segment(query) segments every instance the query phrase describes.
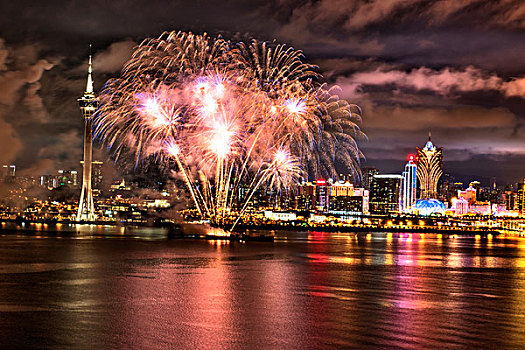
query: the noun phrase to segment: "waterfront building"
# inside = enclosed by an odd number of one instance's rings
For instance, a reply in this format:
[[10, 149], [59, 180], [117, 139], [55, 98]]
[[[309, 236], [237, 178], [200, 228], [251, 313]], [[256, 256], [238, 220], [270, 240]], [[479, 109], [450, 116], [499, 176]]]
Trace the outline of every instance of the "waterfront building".
[[401, 187], [402, 189], [403, 176], [399, 175], [374, 175], [370, 190], [370, 212], [374, 214], [384, 214], [399, 213], [401, 208]]
[[481, 188], [478, 189], [476, 195], [476, 200], [479, 201], [487, 201], [493, 203], [504, 203], [503, 196], [503, 192], [502, 190], [498, 188], [494, 189], [491, 184], [491, 187], [487, 187]]
[[417, 157], [416, 161], [417, 169], [417, 175], [420, 186], [420, 199], [437, 198], [437, 185], [442, 173], [443, 159], [442, 152], [442, 148], [437, 148], [432, 144], [430, 131], [429, 133], [429, 137], [426, 145], [421, 149], [417, 147]]
[[298, 187], [298, 193], [296, 197], [296, 210], [314, 210], [316, 203], [316, 185], [311, 182], [302, 182]]
[[308, 219], [309, 222], [317, 223], [321, 223], [326, 222], [327, 218], [326, 215], [320, 214], [310, 213], [310, 215]]
[[362, 198], [362, 213], [365, 214], [369, 214], [369, 190], [367, 190], [363, 188], [354, 188], [354, 194], [353, 192], [354, 197], [358, 197]]
[[71, 184], [75, 187], [79, 186], [78, 185], [78, 172], [76, 170], [72, 170], [68, 173], [70, 174], [70, 178]]
[[51, 189], [53, 188], [53, 184], [54, 176], [52, 175], [41, 175], [40, 178], [40, 185], [49, 189]]
[[525, 182], [521, 182], [517, 184], [517, 190], [516, 199], [517, 209], [519, 213], [520, 217], [525, 215]]
[[316, 187], [315, 192], [316, 192], [315, 199], [315, 208], [321, 211], [328, 210], [329, 206], [329, 201], [330, 189], [331, 183], [324, 179], [317, 179], [315, 182]]
[[297, 219], [296, 213], [278, 211], [266, 210], [265, 209], [264, 214], [265, 218], [275, 221], [293, 221]]
[[4, 179], [17, 176], [16, 175], [16, 166], [14, 165], [3, 165], [2, 167], [2, 171], [1, 175], [2, 179]]
[[439, 187], [439, 194], [438, 199], [445, 203], [451, 203], [453, 198], [457, 198], [457, 190], [453, 183], [447, 182], [449, 181], [444, 181]]
[[[92, 168], [91, 175], [91, 187], [94, 198], [100, 195], [102, 189], [103, 179], [102, 168], [103, 162], [97, 160], [93, 160], [91, 163], [91, 170]], [[81, 165], [83, 166], [84, 162], [80, 161]]]
[[489, 202], [475, 202], [474, 204], [470, 205], [469, 206], [469, 212], [470, 214], [483, 215], [491, 215], [492, 213], [492, 204]]
[[83, 173], [83, 178], [81, 194], [77, 214], [77, 220], [86, 220], [90, 221], [95, 220], [95, 212], [92, 187], [92, 122], [91, 118], [97, 109], [98, 107], [98, 99], [95, 95], [93, 87], [92, 66], [92, 58], [90, 54], [88, 64], [88, 74], [86, 88], [83, 96], [78, 99], [79, 104], [84, 120], [84, 132]]
[[[250, 189], [249, 185], [245, 184], [240, 184], [237, 193], [237, 195], [233, 204], [233, 205], [237, 210], [241, 210], [242, 208], [245, 204], [248, 199], [248, 197], [250, 194]], [[253, 199], [251, 199], [246, 205], [246, 211], [251, 213], [254, 209], [253, 203]], [[114, 184], [110, 186], [110, 190], [114, 188], [115, 184]], [[124, 179], [123, 178], [122, 183], [124, 183]]]
[[408, 163], [405, 165], [405, 169], [403, 173], [402, 203], [402, 212], [410, 212], [416, 200], [417, 181], [417, 177], [416, 172], [417, 172], [417, 168], [414, 162], [414, 156], [410, 154]]
[[504, 201], [506, 210], [511, 211], [517, 210], [517, 193], [516, 193], [511, 190], [506, 190], [504, 193]]
[[329, 203], [329, 212], [336, 214], [357, 214], [368, 213], [369, 207], [369, 191], [362, 188], [355, 188], [351, 183], [340, 181], [332, 184], [331, 189]]
[[439, 193], [438, 197], [442, 202], [452, 204], [452, 199], [457, 198], [457, 190], [463, 190], [463, 184], [456, 182], [454, 178], [450, 174], [444, 173], [440, 179], [441, 184], [439, 186]]
[[53, 179], [53, 183], [52, 187], [57, 188], [63, 186], [77, 187], [78, 185], [78, 175], [77, 171], [73, 170], [58, 170], [56, 175], [55, 175]]
[[464, 190], [458, 190], [458, 198], [462, 198], [468, 201], [469, 205], [471, 205], [475, 203], [477, 199], [477, 194], [476, 196], [477, 191], [475, 187], [469, 186], [470, 187]]
[[353, 196], [340, 196], [331, 198], [330, 208], [329, 212], [335, 214], [364, 214], [368, 213], [368, 196], [360, 196], [357, 195]]
[[40, 185], [49, 189], [55, 189], [64, 186], [72, 187], [73, 188], [77, 188], [79, 184], [78, 179], [78, 172], [75, 170], [67, 170], [59, 169], [54, 176], [49, 174], [40, 176], [38, 181]]
[[510, 210], [506, 209], [505, 204], [493, 204], [492, 207], [492, 215], [502, 217], [518, 217], [518, 212], [515, 210]]
[[379, 173], [378, 169], [369, 167], [366, 167], [362, 169], [362, 187], [367, 190], [370, 190], [370, 188], [373, 178], [374, 175], [378, 175]]
[[461, 198], [458, 198], [454, 201], [455, 213], [456, 216], [461, 216], [467, 214], [469, 209], [469, 203], [466, 199], [459, 197]]
[[334, 182], [330, 179], [327, 180], [319, 179], [313, 182], [303, 182], [298, 187], [297, 195], [295, 197], [295, 210], [317, 210], [322, 212], [326, 212], [344, 214], [360, 214], [369, 212], [369, 191], [362, 188], [356, 188], [352, 183], [345, 181], [338, 181]]
[[347, 196], [351, 196], [353, 195], [354, 187], [352, 183], [342, 181], [338, 181], [334, 183], [333, 183], [330, 190], [330, 196], [333, 197]]
[[102, 190], [103, 178], [102, 170], [103, 162], [96, 160], [92, 162], [92, 183], [93, 189]]

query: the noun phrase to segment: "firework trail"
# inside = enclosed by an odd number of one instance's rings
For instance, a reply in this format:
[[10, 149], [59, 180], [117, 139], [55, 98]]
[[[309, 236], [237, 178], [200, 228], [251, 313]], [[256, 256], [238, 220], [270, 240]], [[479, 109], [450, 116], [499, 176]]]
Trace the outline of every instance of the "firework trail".
[[[202, 216], [220, 225], [227, 216], [242, 217], [247, 204], [258, 189], [265, 186], [279, 192], [290, 188], [300, 179], [312, 175], [337, 176], [335, 164], [341, 164], [358, 177], [360, 153], [355, 138], [364, 136], [358, 126], [360, 122], [360, 109], [339, 98], [335, 91], [319, 83], [321, 77], [314, 66], [303, 62], [302, 53], [284, 45], [270, 45], [253, 40], [250, 44], [229, 42], [223, 39], [183, 32], [166, 32], [158, 38], [145, 40], [138, 47], [118, 78], [108, 81], [101, 95], [102, 105], [94, 117], [95, 135], [102, 140], [119, 156], [123, 151], [134, 153], [136, 162], [143, 158], [152, 157], [162, 165], [181, 173], [197, 209]], [[243, 206], [234, 205], [241, 186], [248, 190]]]

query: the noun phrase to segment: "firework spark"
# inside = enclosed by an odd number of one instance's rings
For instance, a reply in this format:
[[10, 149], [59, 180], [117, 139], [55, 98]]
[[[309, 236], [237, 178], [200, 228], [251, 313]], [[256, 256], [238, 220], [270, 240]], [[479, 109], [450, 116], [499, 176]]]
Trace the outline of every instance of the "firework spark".
[[[147, 39], [138, 47], [118, 78], [110, 80], [106, 85], [101, 97], [103, 104], [94, 117], [95, 134], [113, 148], [117, 156], [124, 150], [134, 153], [137, 161], [143, 158], [154, 157], [160, 164], [181, 172], [197, 209], [202, 216], [219, 225], [227, 215], [241, 216], [254, 193], [263, 186], [274, 189], [277, 193], [292, 187], [299, 179], [322, 172], [324, 176], [337, 175], [335, 163], [358, 175], [358, 162], [361, 155], [354, 137], [363, 136], [358, 126], [360, 120], [359, 111], [356, 107], [338, 99], [337, 94], [319, 83], [320, 77], [315, 66], [303, 62], [302, 53], [284, 45], [271, 46], [254, 41], [249, 44], [229, 42], [221, 38], [182, 32], [169, 32], [155, 39]], [[249, 188], [243, 205], [234, 205], [241, 186]]]

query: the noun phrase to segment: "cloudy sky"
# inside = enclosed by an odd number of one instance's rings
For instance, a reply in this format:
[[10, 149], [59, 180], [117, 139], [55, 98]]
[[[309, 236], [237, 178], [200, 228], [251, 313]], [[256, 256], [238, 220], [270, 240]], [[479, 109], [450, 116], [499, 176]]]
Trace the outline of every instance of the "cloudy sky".
[[[82, 120], [75, 100], [84, 90], [86, 61], [89, 43], [93, 44], [95, 56], [96, 88], [100, 88], [106, 79], [117, 74], [137, 43], [144, 39], [171, 30], [189, 30], [199, 33], [221, 34], [231, 40], [263, 39], [286, 43], [304, 51], [308, 61], [318, 65], [329, 83], [339, 85], [345, 98], [363, 108], [363, 130], [370, 139], [359, 143], [366, 157], [365, 166], [377, 166], [382, 172], [401, 172], [406, 158], [418, 146], [423, 146], [431, 129], [434, 144], [444, 148], [445, 171], [463, 181], [478, 179], [487, 182], [495, 175], [501, 185], [525, 177], [525, 72], [525, 2], [517, 0], [326, 0], [311, 1], [267, 0], [182, 1], [94, 0], [48, 1], [30, 5], [24, 2], [0, 0], [0, 163], [13, 163], [28, 173], [50, 172], [59, 167], [77, 166], [81, 157], [82, 139]], [[104, 158], [104, 151], [98, 150], [97, 155]]]

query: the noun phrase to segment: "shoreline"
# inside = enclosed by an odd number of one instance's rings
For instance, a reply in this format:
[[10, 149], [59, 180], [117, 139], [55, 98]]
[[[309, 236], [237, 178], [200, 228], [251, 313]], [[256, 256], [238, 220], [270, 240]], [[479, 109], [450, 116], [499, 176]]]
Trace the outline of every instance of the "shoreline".
[[[496, 228], [456, 227], [418, 226], [406, 227], [384, 226], [333, 226], [329, 225], [323, 226], [314, 226], [278, 224], [250, 225], [242, 224], [236, 226], [231, 236], [235, 237], [264, 236], [256, 233], [262, 231], [292, 231], [315, 232], [346, 233], [367, 233], [380, 232], [403, 233], [432, 233], [452, 235], [465, 235], [513, 233], [525, 237], [525, 232], [517, 232]], [[35, 221], [20, 221], [9, 219], [0, 221], [1, 225], [0, 232], [13, 231], [26, 233], [41, 232], [68, 234], [75, 234], [77, 230], [68, 230], [68, 228], [91, 226], [102, 226], [119, 228], [151, 228], [166, 229], [168, 238], [199, 238], [216, 237], [216, 239], [231, 239], [227, 236], [208, 234], [203, 229], [207, 227], [212, 230], [221, 230], [228, 231], [231, 226], [227, 225], [220, 227], [188, 222], [180, 224], [151, 225], [136, 223], [123, 223], [99, 221], [91, 222], [77, 222], [69, 221], [65, 222]], [[191, 227], [201, 227], [200, 232], [189, 232]], [[4, 227], [6, 223], [10, 223], [9, 228]], [[37, 225], [45, 227], [33, 227]], [[65, 230], [61, 226], [66, 226]]]

